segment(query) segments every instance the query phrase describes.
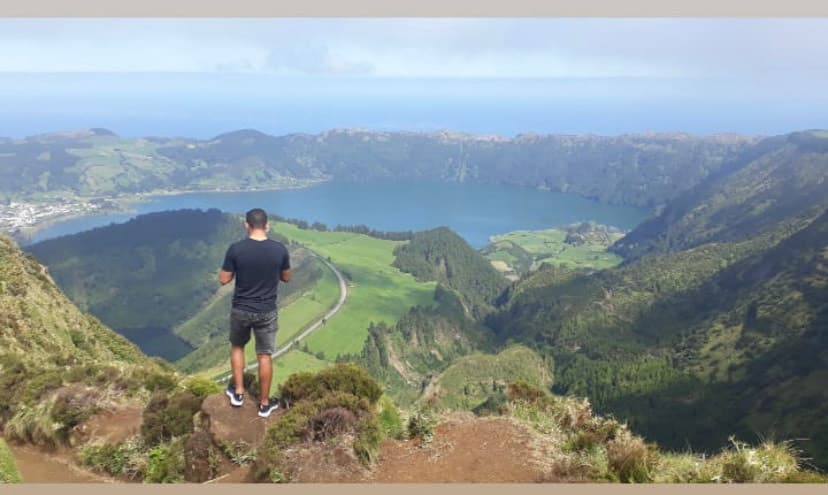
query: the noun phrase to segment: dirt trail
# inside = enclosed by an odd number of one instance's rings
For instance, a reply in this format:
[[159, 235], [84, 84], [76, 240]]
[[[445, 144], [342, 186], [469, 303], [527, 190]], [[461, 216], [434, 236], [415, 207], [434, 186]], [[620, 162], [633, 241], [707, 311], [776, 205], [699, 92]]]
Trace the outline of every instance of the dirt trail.
[[109, 478], [103, 477], [82, 469], [74, 464], [68, 454], [46, 452], [29, 445], [24, 445], [7, 442], [21, 474], [24, 483], [89, 483], [112, 482]]
[[124, 441], [133, 436], [139, 434], [143, 418], [143, 407], [139, 405], [134, 405], [104, 412], [95, 415], [77, 428], [73, 435], [78, 443], [95, 442], [114, 444]]
[[422, 447], [419, 441], [405, 441], [389, 440], [384, 443], [377, 466], [369, 477], [352, 481], [379, 482], [481, 482], [485, 483], [538, 482], [546, 479], [543, 466], [534, 461], [535, 446], [534, 437], [528, 430], [504, 418], [476, 418], [469, 420], [450, 421], [435, 428], [432, 442]]

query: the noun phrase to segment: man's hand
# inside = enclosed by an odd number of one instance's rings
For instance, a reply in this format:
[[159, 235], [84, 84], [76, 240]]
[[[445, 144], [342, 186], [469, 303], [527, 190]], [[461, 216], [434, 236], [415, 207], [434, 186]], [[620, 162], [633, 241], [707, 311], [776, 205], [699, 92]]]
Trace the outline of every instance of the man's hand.
[[218, 274], [218, 279], [220, 284], [223, 286], [227, 284], [231, 281], [232, 281], [234, 277], [234, 273], [233, 272], [229, 272], [222, 269], [221, 269]]
[[291, 278], [291, 270], [289, 269], [285, 269], [287, 270], [282, 270], [280, 276], [280, 280], [283, 282], [289, 282]]

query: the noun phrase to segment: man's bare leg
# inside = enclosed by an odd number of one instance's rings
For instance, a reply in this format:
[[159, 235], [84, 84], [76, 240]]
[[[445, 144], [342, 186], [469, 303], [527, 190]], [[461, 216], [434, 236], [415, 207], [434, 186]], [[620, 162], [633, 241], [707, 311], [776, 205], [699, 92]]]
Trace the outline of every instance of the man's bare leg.
[[260, 404], [264, 405], [268, 405], [269, 401], [270, 391], [272, 376], [272, 358], [270, 354], [257, 354], [259, 374], [260, 388]]
[[231, 346], [230, 360], [234, 383], [235, 383], [235, 393], [242, 394], [245, 392], [243, 379], [244, 363], [244, 347], [236, 346]]

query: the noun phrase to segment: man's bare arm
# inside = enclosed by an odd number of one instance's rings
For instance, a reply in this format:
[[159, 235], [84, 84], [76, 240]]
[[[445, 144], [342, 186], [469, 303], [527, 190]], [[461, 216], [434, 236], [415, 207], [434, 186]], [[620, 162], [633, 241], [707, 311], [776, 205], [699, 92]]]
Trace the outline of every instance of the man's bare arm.
[[291, 278], [291, 270], [289, 269], [285, 269], [287, 270], [282, 270], [280, 276], [280, 280], [283, 282], [289, 282]]
[[218, 279], [220, 284], [223, 286], [227, 284], [231, 281], [232, 281], [234, 277], [234, 273], [233, 272], [229, 272], [222, 269], [221, 269], [218, 274]]

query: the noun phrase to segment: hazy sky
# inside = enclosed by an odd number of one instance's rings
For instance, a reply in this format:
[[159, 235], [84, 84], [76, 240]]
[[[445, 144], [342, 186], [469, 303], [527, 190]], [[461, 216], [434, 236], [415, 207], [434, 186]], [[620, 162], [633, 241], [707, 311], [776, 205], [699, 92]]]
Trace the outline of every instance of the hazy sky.
[[[609, 101], [709, 103], [719, 105], [768, 105], [768, 116], [783, 115], [787, 125], [794, 125], [801, 115], [803, 128], [819, 124], [814, 113], [828, 108], [828, 19], [282, 19], [0, 19], [0, 110], [46, 116], [57, 106], [64, 120], [73, 110], [68, 96], [125, 105], [123, 98], [148, 104], [198, 89], [198, 101], [211, 100], [225, 108], [236, 100], [242, 107], [251, 97], [299, 99], [383, 98], [404, 105], [409, 97], [419, 101], [516, 102], [541, 98], [545, 101], [582, 101], [594, 106]], [[652, 126], [639, 122], [630, 129], [664, 127], [656, 122]], [[13, 132], [9, 122], [0, 122], [0, 131]], [[423, 121], [411, 122], [411, 127], [429, 127]], [[405, 118], [392, 125], [406, 126]], [[433, 119], [436, 126], [449, 121]]]

